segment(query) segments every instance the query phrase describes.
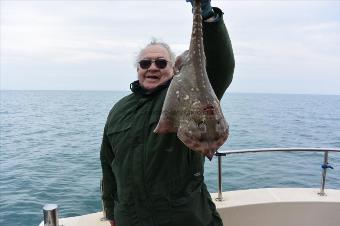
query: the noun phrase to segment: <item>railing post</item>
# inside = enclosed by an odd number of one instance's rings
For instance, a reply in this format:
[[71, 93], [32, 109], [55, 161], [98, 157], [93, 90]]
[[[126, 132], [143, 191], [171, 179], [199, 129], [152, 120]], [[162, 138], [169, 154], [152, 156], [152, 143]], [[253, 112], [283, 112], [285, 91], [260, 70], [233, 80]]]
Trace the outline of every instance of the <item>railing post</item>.
[[327, 194], [324, 192], [326, 176], [328, 165], [328, 151], [325, 151], [324, 154], [324, 161], [322, 167], [322, 174], [321, 185], [320, 192], [318, 193], [320, 196], [324, 196]]
[[217, 153], [218, 159], [218, 197], [214, 200], [219, 201], [223, 201], [222, 192], [222, 155]]
[[55, 204], [47, 204], [43, 206], [44, 224], [44, 226], [59, 226], [58, 211], [58, 206]]

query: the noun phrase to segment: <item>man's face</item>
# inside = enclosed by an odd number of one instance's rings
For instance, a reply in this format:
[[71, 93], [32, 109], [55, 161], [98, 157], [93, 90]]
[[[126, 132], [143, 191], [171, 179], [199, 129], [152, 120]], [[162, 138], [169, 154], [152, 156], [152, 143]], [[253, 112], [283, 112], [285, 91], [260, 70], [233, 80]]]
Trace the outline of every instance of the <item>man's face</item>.
[[[146, 89], [151, 89], [155, 88], [161, 84], [168, 80], [173, 76], [174, 72], [172, 64], [170, 61], [170, 56], [167, 50], [163, 46], [159, 45], [152, 45], [145, 48], [142, 52], [139, 61], [144, 60], [151, 60], [152, 64], [147, 68], [143, 69], [139, 64], [137, 68], [138, 78], [140, 85]], [[166, 67], [162, 69], [158, 67], [154, 61], [155, 60], [160, 59], [168, 61]]]

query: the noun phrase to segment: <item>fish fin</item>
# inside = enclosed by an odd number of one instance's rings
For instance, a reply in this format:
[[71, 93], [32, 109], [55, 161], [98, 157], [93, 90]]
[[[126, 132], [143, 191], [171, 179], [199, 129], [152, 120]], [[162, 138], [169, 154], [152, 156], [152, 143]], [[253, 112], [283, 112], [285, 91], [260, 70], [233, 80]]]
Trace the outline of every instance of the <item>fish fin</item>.
[[189, 51], [187, 50], [185, 51], [180, 55], [176, 58], [175, 62], [174, 69], [176, 76], [180, 72], [182, 68], [185, 63], [185, 62], [189, 56]]
[[171, 120], [167, 119], [160, 119], [156, 127], [153, 132], [156, 133], [160, 134], [171, 133], [177, 132], [178, 129], [174, 126], [174, 124]]
[[218, 149], [212, 149], [210, 150], [206, 153], [205, 154], [206, 157], [211, 161], [213, 157], [217, 150]]
[[212, 160], [213, 156], [214, 155], [210, 156], [206, 155], [206, 156], [209, 160], [210, 162]]
[[214, 155], [215, 154], [207, 153], [206, 156], [209, 160], [210, 161], [211, 161]]

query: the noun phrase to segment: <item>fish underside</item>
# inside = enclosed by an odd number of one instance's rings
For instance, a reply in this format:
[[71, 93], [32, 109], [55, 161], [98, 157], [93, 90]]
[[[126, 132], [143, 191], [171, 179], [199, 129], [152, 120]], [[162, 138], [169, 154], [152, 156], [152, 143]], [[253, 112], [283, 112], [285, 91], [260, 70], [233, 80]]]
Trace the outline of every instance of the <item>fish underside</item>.
[[201, 9], [201, 2], [197, 0], [195, 2], [193, 17], [193, 26], [191, 38], [190, 48], [176, 59], [175, 67], [179, 72], [174, 76], [167, 92], [159, 122], [154, 131], [161, 134], [177, 132], [177, 136], [186, 146], [195, 151], [200, 152], [211, 160], [214, 154], [221, 145], [227, 140], [229, 132], [228, 125], [221, 110], [220, 103], [213, 90], [209, 81], [206, 70], [206, 61], [204, 52], [202, 24]]

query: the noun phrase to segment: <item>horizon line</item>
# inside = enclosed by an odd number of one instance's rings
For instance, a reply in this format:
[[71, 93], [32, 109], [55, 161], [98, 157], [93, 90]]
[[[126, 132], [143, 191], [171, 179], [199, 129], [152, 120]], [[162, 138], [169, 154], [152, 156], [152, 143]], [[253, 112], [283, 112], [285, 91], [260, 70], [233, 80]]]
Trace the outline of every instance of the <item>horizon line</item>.
[[[100, 90], [90, 89], [86, 90], [80, 89], [0, 89], [0, 92], [5, 91], [61, 91], [80, 92], [132, 92], [129, 90]], [[285, 92], [259, 92], [241, 91], [226, 91], [226, 93], [233, 94], [266, 94], [281, 95], [285, 94], [286, 95], [322, 95], [335, 96], [339, 96], [340, 94], [322, 93], [307, 93], [303, 92], [299, 93]]]

